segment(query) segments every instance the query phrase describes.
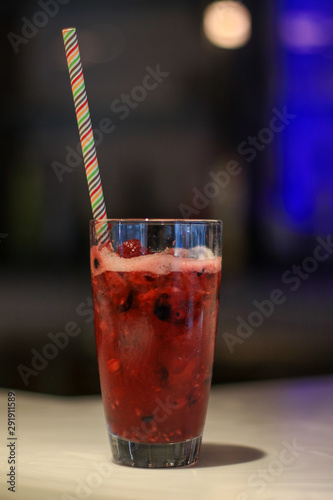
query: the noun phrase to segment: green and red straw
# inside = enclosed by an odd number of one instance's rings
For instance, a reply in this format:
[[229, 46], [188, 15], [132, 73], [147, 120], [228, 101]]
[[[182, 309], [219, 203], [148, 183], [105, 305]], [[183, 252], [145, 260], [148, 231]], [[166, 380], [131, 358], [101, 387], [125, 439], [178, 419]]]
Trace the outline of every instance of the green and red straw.
[[[67, 28], [62, 31], [71, 85], [78, 127], [84, 162], [91, 204], [93, 216], [94, 220], [103, 220], [107, 219], [106, 208], [103, 193], [92, 126], [86, 92], [77, 36], [75, 28]], [[109, 241], [108, 227], [107, 223], [97, 225], [97, 237], [100, 243], [103, 244]]]

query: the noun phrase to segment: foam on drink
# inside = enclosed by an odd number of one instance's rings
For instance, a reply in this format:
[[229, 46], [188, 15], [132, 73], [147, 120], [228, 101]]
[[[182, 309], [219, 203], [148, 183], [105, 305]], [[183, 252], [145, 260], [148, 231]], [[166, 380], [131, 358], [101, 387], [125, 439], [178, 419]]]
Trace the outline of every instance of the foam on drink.
[[[160, 275], [164, 275], [173, 272], [203, 272], [214, 273], [219, 271], [221, 266], [221, 257], [214, 257], [211, 251], [211, 258], [206, 258], [178, 257], [174, 255], [165, 253], [159, 253], [144, 255], [127, 259], [119, 257], [116, 253], [112, 253], [106, 248], [100, 249], [100, 251], [97, 246], [91, 250], [91, 263], [92, 275], [95, 276], [107, 271], [120, 272], [147, 272]], [[177, 249], [173, 252], [177, 254]]]

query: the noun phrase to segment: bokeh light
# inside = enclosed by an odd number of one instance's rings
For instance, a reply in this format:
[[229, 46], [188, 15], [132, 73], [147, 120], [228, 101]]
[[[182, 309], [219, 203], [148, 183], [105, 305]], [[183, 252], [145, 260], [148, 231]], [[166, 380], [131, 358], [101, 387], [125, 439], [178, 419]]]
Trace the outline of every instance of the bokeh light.
[[288, 48], [298, 52], [315, 52], [323, 48], [333, 45], [333, 37], [332, 33], [333, 19], [324, 16], [317, 12], [295, 11], [291, 11], [284, 14], [279, 24], [279, 32], [282, 43]]
[[252, 31], [252, 21], [250, 12], [244, 5], [238, 2], [225, 0], [212, 3], [205, 8], [203, 19], [203, 27], [205, 35], [210, 42], [214, 45], [221, 48], [232, 49], [243, 47], [250, 39]]

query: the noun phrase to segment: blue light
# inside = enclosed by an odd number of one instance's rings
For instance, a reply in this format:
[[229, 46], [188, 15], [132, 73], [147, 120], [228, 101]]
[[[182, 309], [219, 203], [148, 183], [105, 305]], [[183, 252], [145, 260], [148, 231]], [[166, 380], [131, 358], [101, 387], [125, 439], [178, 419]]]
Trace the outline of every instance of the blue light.
[[275, 189], [274, 203], [282, 209], [281, 219], [291, 230], [314, 235], [333, 231], [333, 155], [332, 151], [333, 137], [333, 2], [329, 0], [280, 0], [278, 14], [279, 57], [280, 61], [279, 103], [297, 116], [292, 125], [288, 126], [278, 139], [277, 143], [279, 148], [279, 174]]

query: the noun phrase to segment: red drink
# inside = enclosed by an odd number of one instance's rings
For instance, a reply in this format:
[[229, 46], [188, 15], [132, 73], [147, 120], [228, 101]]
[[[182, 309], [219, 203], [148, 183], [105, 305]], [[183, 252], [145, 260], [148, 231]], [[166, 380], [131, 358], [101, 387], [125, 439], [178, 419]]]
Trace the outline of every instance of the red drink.
[[144, 255], [128, 259], [122, 258], [106, 249], [99, 250], [97, 246], [93, 246], [91, 252], [92, 285], [93, 291], [96, 341], [102, 393], [109, 433], [136, 443], [179, 443], [201, 435], [203, 430], [210, 388], [218, 311], [218, 295], [221, 271], [221, 257], [198, 259], [188, 257], [190, 251], [182, 250], [179, 257], [174, 255], [177, 251]]

